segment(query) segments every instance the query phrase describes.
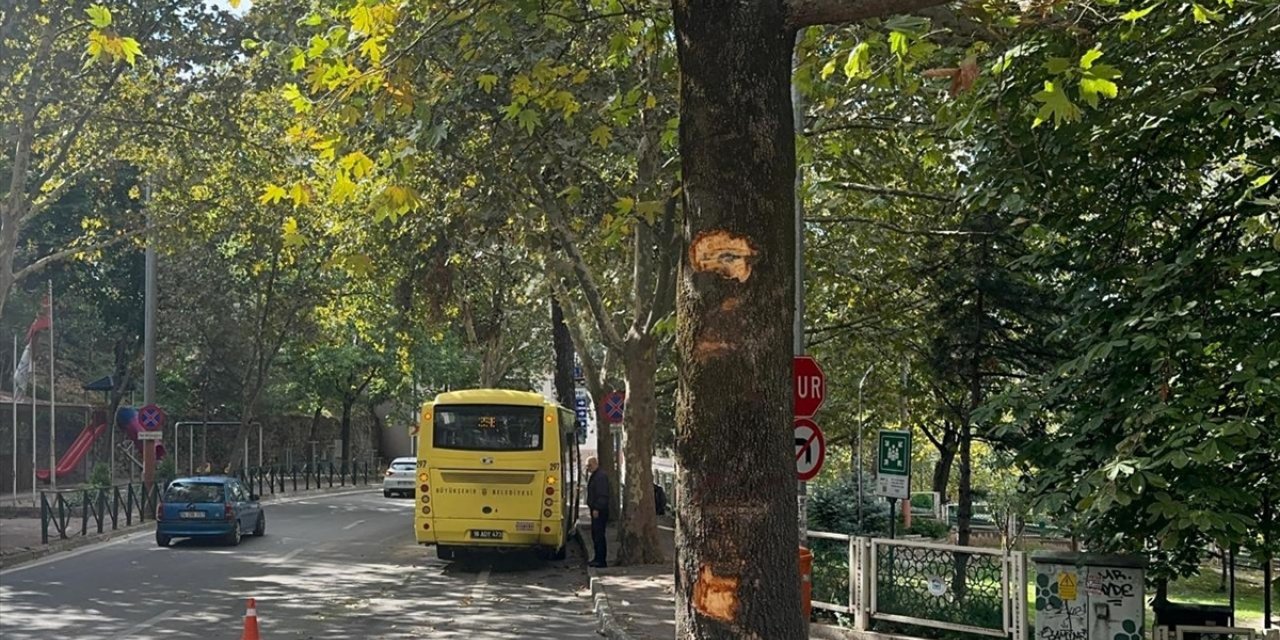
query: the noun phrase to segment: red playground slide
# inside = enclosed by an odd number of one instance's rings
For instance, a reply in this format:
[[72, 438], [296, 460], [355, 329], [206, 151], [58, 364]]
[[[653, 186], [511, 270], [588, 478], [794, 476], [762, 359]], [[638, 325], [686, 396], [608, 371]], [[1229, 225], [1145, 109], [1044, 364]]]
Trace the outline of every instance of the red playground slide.
[[[100, 416], [95, 412], [95, 421], [85, 428], [58, 462], [57, 467], [58, 476], [69, 474], [84, 457], [98, 437], [109, 427], [105, 421], [96, 421]], [[38, 479], [46, 481], [51, 477], [48, 469], [40, 469], [35, 472]]]

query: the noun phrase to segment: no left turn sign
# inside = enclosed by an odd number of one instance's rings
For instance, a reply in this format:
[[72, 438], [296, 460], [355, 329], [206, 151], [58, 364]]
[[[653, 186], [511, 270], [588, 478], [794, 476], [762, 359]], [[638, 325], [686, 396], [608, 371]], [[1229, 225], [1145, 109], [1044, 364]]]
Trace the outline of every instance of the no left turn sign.
[[820, 428], [813, 420], [806, 418], [797, 418], [794, 423], [795, 452], [797, 477], [800, 481], [809, 481], [819, 473], [825, 460], [825, 438]]

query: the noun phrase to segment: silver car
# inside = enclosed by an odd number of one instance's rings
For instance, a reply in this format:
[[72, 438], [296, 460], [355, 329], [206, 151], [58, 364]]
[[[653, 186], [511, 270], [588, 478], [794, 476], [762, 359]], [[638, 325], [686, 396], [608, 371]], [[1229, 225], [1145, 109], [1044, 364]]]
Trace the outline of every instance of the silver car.
[[396, 494], [412, 498], [415, 494], [416, 478], [416, 458], [402, 457], [393, 460], [385, 473], [383, 483], [383, 492], [385, 497], [391, 497]]

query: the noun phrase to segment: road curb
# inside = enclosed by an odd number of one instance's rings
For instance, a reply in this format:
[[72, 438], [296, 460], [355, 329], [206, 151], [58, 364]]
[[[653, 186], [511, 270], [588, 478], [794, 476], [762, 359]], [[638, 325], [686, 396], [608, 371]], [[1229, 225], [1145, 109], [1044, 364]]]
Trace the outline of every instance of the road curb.
[[[72, 537], [65, 539], [51, 540], [49, 544], [7, 553], [0, 554], [0, 570], [8, 570], [51, 555], [74, 550], [79, 548], [108, 542], [115, 539], [140, 533], [146, 528], [154, 525], [154, 519], [150, 519], [131, 525], [123, 526], [115, 530]], [[335, 487], [331, 489], [325, 489], [264, 496], [260, 502], [266, 504], [285, 504], [311, 498], [320, 498], [359, 493], [376, 489], [373, 484], [363, 487]]]
[[[597, 569], [588, 565], [587, 570], [590, 581], [590, 591], [593, 604], [593, 610], [596, 621], [596, 630], [598, 634], [612, 640], [636, 640], [622, 626], [617, 620], [613, 613], [611, 603], [603, 581]], [[580, 525], [575, 536], [585, 562], [588, 554], [583, 529]]]

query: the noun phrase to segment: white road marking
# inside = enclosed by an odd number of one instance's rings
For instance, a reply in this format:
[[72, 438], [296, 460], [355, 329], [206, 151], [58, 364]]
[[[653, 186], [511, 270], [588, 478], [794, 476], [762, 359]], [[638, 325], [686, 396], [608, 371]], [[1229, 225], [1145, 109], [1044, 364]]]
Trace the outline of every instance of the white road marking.
[[274, 564], [286, 564], [306, 549], [304, 548], [298, 548], [277, 559]]
[[158, 622], [172, 616], [178, 612], [178, 609], [170, 609], [131, 627], [113, 636], [120, 639], [133, 638], [137, 633], [146, 629]]
[[345, 530], [349, 530], [354, 528], [366, 522], [365, 520], [358, 520], [349, 524], [342, 529]]
[[470, 600], [472, 604], [477, 603], [482, 597], [486, 588], [490, 575], [490, 568], [486, 567], [479, 574], [476, 582], [473, 586], [470, 596]]

